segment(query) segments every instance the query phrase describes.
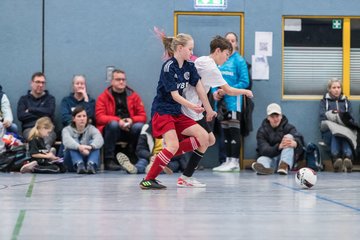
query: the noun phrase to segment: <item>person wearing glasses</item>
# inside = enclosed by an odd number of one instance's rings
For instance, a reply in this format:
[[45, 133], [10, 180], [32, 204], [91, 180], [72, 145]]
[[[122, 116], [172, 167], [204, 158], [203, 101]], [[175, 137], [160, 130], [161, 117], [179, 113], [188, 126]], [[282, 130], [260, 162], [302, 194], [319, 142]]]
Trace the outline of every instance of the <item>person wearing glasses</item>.
[[126, 74], [123, 70], [115, 69], [112, 73], [111, 85], [104, 90], [97, 99], [95, 107], [95, 113], [96, 125], [99, 130], [104, 136], [104, 162], [106, 170], [119, 170], [122, 168], [129, 173], [136, 173], [136, 168], [130, 161], [128, 156], [120, 152], [116, 154], [116, 161], [115, 158], [116, 142], [120, 141], [128, 143], [128, 148], [131, 154], [135, 147], [143, 125], [146, 123], [146, 113], [143, 102], [139, 95], [132, 89], [127, 86]]
[[[24, 138], [28, 139], [29, 134], [30, 130], [34, 127], [37, 120], [42, 117], [49, 117], [54, 124], [55, 105], [55, 97], [50, 94], [46, 88], [46, 78], [43, 72], [37, 72], [32, 75], [31, 80], [31, 88], [26, 95], [21, 96], [18, 102], [17, 109], [17, 113], [18, 119], [22, 125], [22, 133]], [[49, 151], [56, 139], [56, 134], [53, 128], [52, 130], [44, 139], [46, 147]]]

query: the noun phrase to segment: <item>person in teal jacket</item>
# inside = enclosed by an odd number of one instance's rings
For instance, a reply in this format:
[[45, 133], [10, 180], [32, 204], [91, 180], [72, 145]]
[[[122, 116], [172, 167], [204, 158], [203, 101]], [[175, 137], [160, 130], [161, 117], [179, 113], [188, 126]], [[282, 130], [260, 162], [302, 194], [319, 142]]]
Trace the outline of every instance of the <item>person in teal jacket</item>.
[[[224, 117], [221, 122], [221, 128], [223, 129], [226, 153], [226, 161], [212, 170], [222, 172], [236, 171], [236, 172], [240, 170], [239, 161], [241, 142], [240, 144], [240, 117], [243, 101], [243, 95], [235, 96], [225, 95], [222, 98], [224, 108], [225, 106]], [[245, 60], [238, 52], [238, 38], [236, 34], [232, 32], [228, 32], [224, 37], [232, 44], [233, 48], [232, 54], [226, 62], [221, 66], [219, 68], [226, 82], [232, 87], [242, 89], [247, 89], [250, 84], [247, 65]], [[219, 100], [222, 94], [218, 94], [219, 89], [213, 95], [215, 100]]]

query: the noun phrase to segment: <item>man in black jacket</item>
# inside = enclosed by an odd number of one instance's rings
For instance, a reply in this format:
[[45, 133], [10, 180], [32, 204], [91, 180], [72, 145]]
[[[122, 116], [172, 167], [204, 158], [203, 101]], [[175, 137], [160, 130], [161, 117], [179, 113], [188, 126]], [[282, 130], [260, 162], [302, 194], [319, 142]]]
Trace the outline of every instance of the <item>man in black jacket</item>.
[[[24, 138], [27, 139], [29, 135], [30, 130], [34, 127], [37, 120], [42, 117], [49, 117], [54, 122], [55, 104], [55, 98], [45, 89], [46, 83], [46, 79], [44, 74], [40, 72], [37, 72], [32, 75], [31, 82], [31, 90], [29, 90], [27, 94], [21, 97], [18, 102], [17, 109], [17, 113], [18, 119], [22, 124], [22, 133]], [[56, 139], [56, 134], [54, 130], [45, 139], [46, 146], [49, 150], [54, 143]]]
[[303, 149], [304, 143], [303, 136], [298, 132], [294, 126], [289, 123], [285, 115], [282, 114], [280, 105], [273, 103], [267, 106], [267, 118], [262, 123], [257, 133], [257, 149], [258, 157], [257, 161], [252, 164], [252, 168], [257, 174], [264, 175], [273, 174], [275, 170], [276, 172], [282, 175], [288, 175], [288, 170], [293, 167], [295, 161], [299, 160], [302, 156], [304, 151]]

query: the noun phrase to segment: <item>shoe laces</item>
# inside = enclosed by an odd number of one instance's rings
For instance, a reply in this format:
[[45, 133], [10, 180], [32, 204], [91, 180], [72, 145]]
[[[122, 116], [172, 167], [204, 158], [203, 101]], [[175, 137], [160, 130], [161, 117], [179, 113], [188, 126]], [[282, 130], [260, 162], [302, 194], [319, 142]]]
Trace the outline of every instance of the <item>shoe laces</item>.
[[153, 179], [153, 181], [159, 184], [160, 182], [161, 184], [161, 181], [156, 179]]

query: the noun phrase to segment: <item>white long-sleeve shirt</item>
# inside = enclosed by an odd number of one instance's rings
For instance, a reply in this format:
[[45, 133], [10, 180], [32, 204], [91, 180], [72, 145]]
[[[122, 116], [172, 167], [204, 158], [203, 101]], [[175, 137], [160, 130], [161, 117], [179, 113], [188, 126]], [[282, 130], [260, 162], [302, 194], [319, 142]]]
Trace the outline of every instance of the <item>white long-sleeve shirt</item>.
[[11, 124], [13, 121], [13, 116], [9, 99], [8, 98], [6, 95], [7, 94], [3, 94], [1, 101], [0, 113], [0, 117], [3, 121], [6, 120], [10, 122]]

